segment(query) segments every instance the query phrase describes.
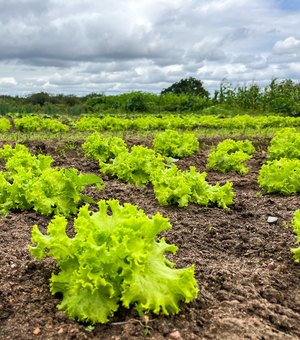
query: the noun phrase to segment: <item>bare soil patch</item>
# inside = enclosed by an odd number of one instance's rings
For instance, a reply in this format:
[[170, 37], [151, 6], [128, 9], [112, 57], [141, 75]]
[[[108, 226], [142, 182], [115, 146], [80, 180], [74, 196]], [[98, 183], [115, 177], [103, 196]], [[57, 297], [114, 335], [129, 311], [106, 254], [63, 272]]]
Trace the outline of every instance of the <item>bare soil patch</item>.
[[[128, 202], [139, 206], [150, 216], [158, 212], [169, 218], [173, 228], [162, 235], [170, 243], [175, 243], [179, 248], [177, 254], [171, 258], [179, 268], [195, 264], [195, 273], [200, 289], [199, 297], [191, 303], [182, 305], [181, 313], [171, 317], [150, 315], [148, 321], [139, 317], [134, 310], [121, 309], [108, 324], [95, 326], [93, 330], [87, 330], [86, 326], [66, 317], [56, 306], [60, 301], [60, 297], [51, 295], [49, 291], [50, 274], [56, 270], [53, 259], [35, 261], [28, 251], [32, 226], [36, 224], [43, 228], [47, 226], [50, 219], [33, 212], [15, 212], [0, 218], [0, 339], [157, 339], [300, 339], [300, 265], [294, 262], [290, 250], [295, 244], [295, 238], [290, 223], [294, 211], [300, 207], [300, 198], [297, 194], [287, 197], [276, 195], [261, 195], [257, 182], [258, 171], [265, 158], [268, 139], [254, 140], [258, 151], [249, 163], [250, 171], [247, 175], [238, 175], [234, 173], [222, 174], [215, 171], [208, 171], [207, 180], [212, 183], [230, 181], [234, 182], [235, 203], [229, 211], [214, 207], [203, 207], [192, 204], [184, 209], [175, 206], [161, 207], [156, 201], [151, 185], [144, 188], [137, 188], [104, 175], [105, 188], [101, 191], [86, 189], [95, 200], [116, 198], [122, 203]], [[29, 142], [28, 146], [34, 151], [53, 155], [56, 166], [75, 167], [84, 172], [98, 173], [98, 163], [85, 158], [79, 143], [66, 144], [49, 142]], [[193, 164], [200, 171], [204, 171], [210, 145], [216, 144], [219, 139], [200, 139], [202, 147], [198, 154], [179, 161], [178, 165], [185, 170]], [[278, 217], [278, 222], [273, 224], [267, 222], [268, 216]], [[141, 143], [150, 147], [152, 140], [146, 140]], [[131, 139], [128, 144], [132, 145], [137, 142]]]

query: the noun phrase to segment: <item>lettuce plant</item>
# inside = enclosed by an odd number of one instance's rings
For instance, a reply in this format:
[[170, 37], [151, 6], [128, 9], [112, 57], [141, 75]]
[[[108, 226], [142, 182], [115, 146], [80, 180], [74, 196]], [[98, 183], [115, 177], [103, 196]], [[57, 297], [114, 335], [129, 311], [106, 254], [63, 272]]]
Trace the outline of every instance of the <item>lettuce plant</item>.
[[151, 179], [156, 199], [158, 200], [159, 204], [163, 206], [173, 204], [177, 204], [181, 207], [189, 206], [188, 205], [191, 199], [192, 189], [183, 171], [179, 170], [176, 165], [172, 164], [171, 168], [167, 168], [161, 171], [157, 171], [152, 174]]
[[147, 185], [150, 181], [151, 176], [153, 172], [165, 167], [164, 157], [158, 154], [156, 154], [154, 150], [138, 145], [140, 146], [133, 146], [130, 152], [123, 152], [119, 153], [115, 159], [113, 159], [111, 163], [105, 163], [100, 161], [100, 165], [101, 171], [105, 174], [109, 174], [117, 177], [122, 181], [133, 184], [139, 186]]
[[244, 174], [248, 173], [249, 169], [245, 165], [246, 161], [250, 160], [252, 158], [252, 154], [256, 151], [251, 141], [247, 140], [243, 141], [235, 141], [231, 139], [227, 139], [215, 146], [209, 156], [206, 167], [209, 169], [213, 169], [226, 173], [230, 171], [235, 171], [240, 174]]
[[94, 174], [79, 174], [77, 169], [54, 169], [50, 168], [42, 172], [43, 173], [38, 177], [33, 179], [26, 190], [25, 195], [26, 200], [32, 205], [34, 210], [38, 211], [43, 215], [49, 215], [53, 213], [68, 216], [77, 212], [80, 202], [85, 201], [90, 201], [91, 199], [81, 194], [85, 186], [93, 184], [98, 184], [98, 188], [101, 188], [102, 179]]
[[102, 179], [94, 174], [78, 174], [78, 169], [63, 169], [51, 168], [52, 157], [43, 155], [33, 156], [25, 146], [17, 144], [15, 148], [7, 145], [0, 149], [0, 157], [6, 160], [5, 166], [7, 170], [6, 172], [0, 172], [0, 213], [7, 213], [13, 210], [27, 210], [34, 209], [44, 215], [49, 215], [53, 213], [67, 215], [76, 213], [78, 206], [81, 201], [89, 201], [90, 199], [80, 193], [86, 185], [95, 184], [100, 188], [102, 183]]
[[161, 205], [178, 204], [180, 208], [186, 206], [190, 203], [195, 203], [201, 205], [207, 206], [210, 204], [215, 203], [222, 208], [226, 208], [233, 203], [234, 194], [232, 190], [232, 183], [228, 182], [222, 186], [218, 183], [214, 186], [207, 183], [205, 179], [207, 174], [205, 172], [201, 173], [197, 172], [195, 167], [191, 166], [189, 171], [181, 171], [173, 164], [171, 168], [155, 172], [152, 176], [151, 182], [152, 181], [156, 198]]
[[69, 131], [69, 127], [58, 120], [56, 119], [43, 119], [42, 121], [41, 128], [42, 130], [49, 131], [55, 133], [61, 132], [65, 132]]
[[[300, 241], [300, 210], [296, 210], [293, 218], [292, 223], [294, 231], [295, 232], [297, 237], [296, 240], [297, 245], [299, 245]], [[291, 250], [294, 255], [295, 260], [296, 262], [300, 262], [300, 246], [296, 247], [298, 248], [292, 248]]]
[[42, 120], [40, 117], [36, 116], [26, 116], [26, 117], [14, 119], [14, 123], [16, 130], [23, 132], [34, 132], [38, 131], [42, 129]]
[[85, 142], [82, 146], [86, 156], [104, 162], [110, 161], [110, 160], [115, 158], [120, 153], [128, 151], [126, 144], [121, 138], [113, 136], [106, 137], [96, 132], [91, 135], [87, 137]]
[[75, 123], [74, 127], [80, 131], [101, 131], [103, 128], [102, 121], [103, 120], [98, 117], [83, 117]]
[[10, 119], [4, 118], [0, 118], [0, 131], [1, 133], [6, 132], [8, 132], [11, 128], [11, 124], [9, 120]]
[[61, 132], [65, 132], [69, 130], [69, 127], [58, 120], [56, 119], [43, 119], [38, 116], [26, 116], [26, 117], [14, 119], [14, 123], [17, 130], [23, 132], [28, 132], [45, 131], [49, 131], [54, 133]]
[[184, 133], [169, 129], [165, 131], [156, 135], [153, 142], [154, 150], [162, 155], [167, 156], [178, 158], [189, 156], [196, 152], [199, 148], [199, 143], [197, 137], [192, 133]]
[[35, 245], [30, 247], [31, 252], [38, 260], [50, 255], [55, 259], [60, 270], [58, 274], [52, 274], [50, 287], [52, 295], [58, 292], [63, 294], [62, 302], [58, 305], [58, 309], [64, 310], [69, 317], [92, 323], [106, 323], [122, 304], [126, 309], [132, 306], [141, 314], [151, 311], [156, 314], [161, 313], [166, 315], [179, 313], [179, 301], [189, 302], [197, 296], [198, 289], [194, 274], [194, 267], [175, 269], [174, 264], [165, 257], [165, 252], [176, 253], [177, 247], [166, 243], [163, 238], [157, 240], [157, 233], [172, 228], [167, 219], [158, 214], [149, 219], [143, 211], [130, 204], [125, 204], [121, 206], [117, 200], [102, 201], [98, 203], [99, 211], [91, 213], [86, 205], [79, 209], [78, 217], [74, 221], [75, 236], [71, 238], [66, 235], [67, 220], [63, 217], [57, 215], [48, 226], [48, 235], [43, 235], [35, 224], [32, 233], [32, 241]]
[[283, 158], [296, 159], [300, 159], [300, 133], [296, 129], [292, 128], [285, 128], [276, 133], [276, 134], [271, 141], [268, 150], [268, 159], [273, 160]]
[[269, 193], [273, 193], [277, 192], [286, 195], [291, 195], [289, 194], [300, 192], [300, 160], [294, 159], [282, 158], [278, 160], [269, 161], [261, 167], [259, 174], [258, 180], [259, 186]]
[[51, 156], [47, 156], [40, 154], [36, 156], [31, 154], [30, 150], [25, 146], [21, 144], [16, 144], [15, 148], [10, 145], [4, 145], [4, 147], [0, 149], [0, 158], [3, 158], [5, 161], [5, 168], [9, 171], [7, 175], [12, 175], [17, 172], [19, 168], [24, 168], [31, 171], [35, 175], [41, 175], [42, 171], [49, 168], [54, 161]]

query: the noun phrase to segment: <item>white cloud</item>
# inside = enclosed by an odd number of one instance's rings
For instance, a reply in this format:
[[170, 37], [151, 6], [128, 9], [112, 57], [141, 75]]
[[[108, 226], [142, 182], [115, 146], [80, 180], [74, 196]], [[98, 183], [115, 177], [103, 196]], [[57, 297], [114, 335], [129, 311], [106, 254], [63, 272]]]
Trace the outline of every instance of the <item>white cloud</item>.
[[274, 46], [273, 51], [276, 54], [289, 54], [300, 53], [300, 40], [299, 40], [292, 36], [289, 37], [283, 40], [277, 41]]
[[17, 83], [14, 77], [1, 77], [0, 80], [0, 85], [3, 86], [12, 86], [17, 85]]

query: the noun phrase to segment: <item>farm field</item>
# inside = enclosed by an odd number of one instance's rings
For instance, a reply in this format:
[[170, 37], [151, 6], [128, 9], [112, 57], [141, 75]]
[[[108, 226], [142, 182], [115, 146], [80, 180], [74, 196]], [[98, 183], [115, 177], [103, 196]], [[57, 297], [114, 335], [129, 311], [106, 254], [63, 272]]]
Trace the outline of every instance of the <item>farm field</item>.
[[[51, 295], [49, 288], [49, 281], [52, 272], [57, 272], [54, 261], [49, 258], [38, 261], [33, 258], [28, 249], [33, 225], [37, 224], [44, 233], [50, 219], [35, 211], [10, 213], [0, 218], [0, 339], [174, 339], [296, 339], [300, 337], [300, 265], [294, 261], [290, 248], [294, 247], [296, 238], [291, 225], [294, 212], [300, 207], [300, 197], [295, 194], [288, 196], [276, 194], [264, 194], [258, 184], [257, 179], [261, 167], [266, 158], [270, 137], [250, 137], [257, 151], [248, 163], [249, 173], [241, 175], [232, 171], [226, 174], [205, 167], [211, 146], [215, 146], [226, 137], [199, 137], [200, 148], [196, 153], [180, 160], [176, 164], [181, 170], [188, 170], [190, 166], [195, 166], [198, 172], [207, 171], [207, 180], [210, 184], [232, 182], [235, 195], [234, 204], [227, 210], [214, 205], [206, 207], [191, 203], [185, 207], [159, 205], [151, 184], [141, 187], [123, 183], [112, 176], [100, 174], [98, 161], [86, 158], [81, 147], [83, 140], [36, 140], [32, 137], [23, 143], [35, 154], [51, 155], [54, 159], [54, 166], [77, 169], [83, 173], [93, 173], [101, 176], [105, 186], [100, 190], [88, 188], [84, 192], [95, 200], [117, 198], [122, 204], [131, 203], [144, 210], [149, 217], [159, 212], [170, 221], [173, 228], [162, 233], [168, 243], [178, 245], [177, 255], [168, 255], [177, 268], [184, 268], [195, 264], [195, 275], [199, 288], [198, 298], [187, 304], [182, 302], [180, 314], [171, 316], [155, 315], [151, 313], [141, 318], [134, 309], [119, 309], [107, 324], [97, 324], [92, 328], [66, 317], [64, 313], [56, 308], [62, 298], [59, 294]], [[124, 139], [129, 147], [135, 145], [152, 146], [152, 136], [133, 134]], [[268, 222], [269, 216], [279, 218], [275, 223]], [[1, 147], [8, 142], [2, 140]]]

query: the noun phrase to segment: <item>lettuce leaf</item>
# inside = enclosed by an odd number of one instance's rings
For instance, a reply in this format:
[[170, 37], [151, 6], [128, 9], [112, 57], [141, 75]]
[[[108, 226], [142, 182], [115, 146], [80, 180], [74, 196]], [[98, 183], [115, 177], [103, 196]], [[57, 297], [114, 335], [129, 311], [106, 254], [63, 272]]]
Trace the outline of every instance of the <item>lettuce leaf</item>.
[[195, 298], [195, 283], [191, 278], [194, 274], [194, 267], [173, 270], [173, 264], [164, 257], [165, 250], [175, 254], [177, 247], [167, 244], [163, 238], [161, 241], [153, 246], [149, 255], [144, 263], [139, 264], [139, 270], [133, 270], [124, 280], [122, 284], [123, 293], [121, 299], [124, 306], [128, 308], [132, 303], [141, 315], [146, 311], [153, 311], [153, 313], [158, 314], [161, 312], [166, 315], [178, 313], [180, 310], [179, 305], [179, 301], [189, 302]]
[[294, 254], [294, 258], [296, 262], [300, 262], [300, 245], [299, 247], [300, 239], [300, 210], [296, 210], [292, 221], [293, 228], [297, 238], [296, 239], [296, 244], [299, 246], [296, 248], [291, 248], [291, 252]]
[[281, 158], [296, 159], [300, 159], [300, 133], [294, 128], [285, 128], [278, 131], [272, 139], [268, 148], [268, 159], [273, 160], [278, 160]]
[[88, 136], [82, 146], [86, 156], [97, 160], [101, 160], [103, 162], [107, 162], [115, 158], [119, 154], [123, 152], [127, 152], [128, 150], [125, 142], [121, 138], [113, 136], [106, 137], [96, 132], [89, 136]]

